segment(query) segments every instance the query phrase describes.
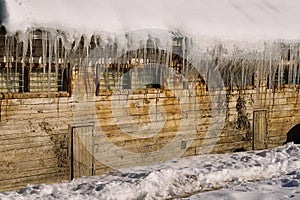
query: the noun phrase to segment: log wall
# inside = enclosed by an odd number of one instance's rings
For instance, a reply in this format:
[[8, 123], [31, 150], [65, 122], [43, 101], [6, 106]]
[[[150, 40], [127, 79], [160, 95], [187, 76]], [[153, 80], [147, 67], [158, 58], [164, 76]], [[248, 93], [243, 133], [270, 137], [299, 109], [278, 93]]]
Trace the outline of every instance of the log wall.
[[[28, 51], [23, 51], [26, 45], [15, 37], [7, 36], [4, 28], [0, 27], [0, 117], [0, 191], [14, 190], [29, 184], [52, 183], [84, 176], [98, 175], [124, 167], [146, 165], [180, 157], [193, 156], [205, 153], [219, 153], [268, 148], [272, 148], [283, 144], [286, 140], [286, 133], [300, 122], [299, 86], [290, 83], [299, 84], [298, 70], [299, 66], [299, 44], [294, 50], [291, 45], [274, 48], [274, 55], [283, 54], [275, 57], [263, 61], [259, 58], [270, 54], [267, 50], [264, 55], [257, 54], [259, 62], [246, 55], [221, 58], [222, 48], [211, 55], [214, 62], [221, 70], [226, 88], [215, 88], [205, 85], [206, 76], [217, 68], [199, 73], [184, 57], [183, 46], [173, 46], [173, 53], [145, 46], [137, 52], [130, 50], [119, 58], [121, 66], [109, 61], [103, 53], [110, 52], [110, 59], [115, 60], [115, 44], [111, 43], [105, 46], [95, 43], [97, 39], [85, 46], [84, 36], [78, 42], [78, 48], [66, 51], [63, 46], [62, 39], [56, 38], [58, 47], [55, 51], [47, 38], [48, 32], [39, 30], [32, 31], [29, 35], [36, 37], [29, 46]], [[152, 86], [139, 82], [141, 74], [133, 68], [141, 69], [156, 63], [173, 68], [164, 83], [151, 81]], [[84, 59], [94, 58], [85, 54], [98, 52], [101, 59], [97, 57], [98, 64], [84, 64]], [[283, 81], [285, 68], [292, 72], [296, 70], [296, 74], [290, 73], [290, 81]], [[272, 72], [275, 77], [262, 73], [268, 66], [274, 67]], [[126, 77], [131, 70], [131, 84], [127, 84]], [[51, 59], [47, 59], [47, 54], [52, 55], [53, 51], [58, 53]], [[177, 75], [185, 76], [186, 81], [176, 82], [182, 77]], [[144, 70], [144, 78], [150, 74]], [[204, 65], [205, 61], [193, 64]], [[290, 59], [293, 52], [298, 55]], [[245, 77], [245, 67], [249, 73]], [[164, 85], [173, 85], [169, 89]], [[180, 37], [181, 44], [184, 37]], [[270, 80], [267, 86], [268, 75]], [[122, 78], [121, 84], [117, 82]]]
[[[51, 96], [35, 94], [2, 94], [0, 102], [1, 109], [0, 150], [0, 190], [5, 191], [19, 188], [27, 184], [48, 183], [57, 182], [75, 177], [72, 171], [74, 167], [74, 150], [72, 138], [74, 133], [73, 128], [80, 125], [77, 119], [84, 119], [81, 124], [90, 124], [94, 132], [94, 137], [92, 142], [93, 154], [104, 154], [108, 156], [115, 156], [114, 152], [109, 149], [105, 152], [99, 147], [103, 141], [103, 135], [97, 133], [104, 133], [107, 141], [115, 145], [120, 149], [140, 154], [158, 151], [171, 141], [178, 134], [185, 134], [185, 130], [194, 129], [197, 133], [189, 138], [185, 137], [176, 148], [184, 149], [182, 156], [193, 156], [202, 153], [203, 146], [212, 147], [210, 153], [221, 153], [244, 149], [249, 150], [254, 148], [272, 148], [282, 144], [286, 139], [286, 132], [300, 122], [299, 101], [299, 89], [295, 86], [285, 87], [269, 90], [262, 86], [259, 90], [250, 87], [242, 91], [234, 90], [224, 90], [226, 112], [220, 113], [224, 115], [225, 122], [222, 128], [212, 120], [213, 94], [199, 86], [194, 92], [198, 108], [197, 113], [192, 113], [196, 102], [189, 102], [187, 97], [185, 102], [180, 102], [171, 91], [160, 89], [139, 89], [129, 95], [126, 90], [118, 92], [123, 94], [124, 99], [129, 98], [128, 105], [125, 109], [111, 106], [113, 101], [111, 92], [99, 92], [99, 95], [88, 100], [88, 104], [93, 105], [93, 110], [88, 107], [77, 109], [78, 102], [74, 96], [70, 96], [66, 93], [52, 93]], [[163, 110], [167, 115], [160, 132], [147, 138], [139, 138], [126, 133], [134, 125], [146, 126], [149, 121], [149, 105], [156, 105], [157, 110]], [[266, 123], [266, 132], [265, 139], [259, 147], [254, 144], [254, 116], [255, 111], [265, 111]], [[91, 175], [97, 175], [114, 169], [94, 157]], [[124, 163], [116, 163], [120, 166], [133, 166], [139, 164], [138, 160], [124, 159]], [[132, 119], [122, 118], [125, 114], [124, 110], [127, 110], [126, 116], [131, 115]], [[221, 135], [212, 134], [220, 127]], [[188, 95], [189, 91], [182, 90], [183, 96]], [[167, 155], [161, 153], [161, 161]], [[207, 135], [210, 126], [213, 131]], [[189, 112], [183, 114], [180, 110], [181, 109]], [[88, 148], [81, 150], [90, 152]]]

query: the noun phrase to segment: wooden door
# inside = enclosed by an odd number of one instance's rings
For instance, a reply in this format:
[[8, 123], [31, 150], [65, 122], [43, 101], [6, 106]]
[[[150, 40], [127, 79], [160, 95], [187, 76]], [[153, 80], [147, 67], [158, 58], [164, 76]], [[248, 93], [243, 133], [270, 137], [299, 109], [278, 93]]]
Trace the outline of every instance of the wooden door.
[[267, 123], [266, 110], [259, 110], [253, 112], [253, 148], [254, 150], [258, 150], [267, 148], [266, 140], [267, 138]]
[[84, 176], [90, 176], [94, 175], [94, 160], [93, 156], [94, 148], [94, 127], [92, 126], [82, 126], [80, 127], [74, 127], [72, 128], [71, 155], [71, 179]]

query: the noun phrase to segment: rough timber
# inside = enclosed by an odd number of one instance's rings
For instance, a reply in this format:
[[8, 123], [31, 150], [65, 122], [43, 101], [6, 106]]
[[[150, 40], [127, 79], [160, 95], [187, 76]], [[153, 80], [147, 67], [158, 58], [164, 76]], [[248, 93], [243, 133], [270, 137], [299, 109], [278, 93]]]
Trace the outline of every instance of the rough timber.
[[[299, 85], [299, 43], [273, 43], [265, 45], [265, 49], [260, 52], [245, 52], [237, 50], [229, 55], [226, 48], [220, 44], [208, 51], [209, 59], [200, 59], [198, 63], [187, 57], [189, 49], [189, 39], [178, 33], [172, 33], [173, 38], [172, 50], [160, 49], [151, 34], [140, 49], [120, 50], [117, 43], [113, 41], [102, 43], [100, 36], [94, 36], [90, 39], [82, 37], [77, 44], [66, 46], [64, 42], [64, 34], [58, 31], [33, 30], [27, 34], [25, 39], [17, 35], [8, 35], [2, 26], [0, 37], [0, 139], [0, 187], [1, 191], [16, 189], [27, 184], [56, 182], [82, 176], [102, 174], [113, 169], [95, 155], [105, 158], [118, 155], [110, 150], [101, 148], [105, 141], [112, 144], [123, 150], [144, 156], [141, 160], [117, 158], [113, 166], [123, 167], [137, 165], [143, 163], [151, 152], [158, 152], [173, 140], [177, 135], [181, 135], [174, 148], [160, 153], [154, 161], [163, 161], [177, 149], [184, 153], [179, 156], [192, 156], [200, 153], [220, 153], [243, 150], [270, 148], [283, 144], [286, 140], [288, 131], [300, 122]], [[207, 84], [211, 66], [220, 72], [223, 84], [210, 86]], [[160, 81], [156, 81], [147, 79], [153, 70]], [[197, 70], [197, 64], [207, 66], [204, 72]], [[144, 77], [151, 84], [139, 83]], [[220, 122], [214, 119], [217, 115], [225, 120]], [[141, 130], [149, 136], [138, 137]], [[138, 72], [147, 72], [146, 77]], [[204, 152], [205, 146], [210, 152]], [[164, 81], [163, 76], [169, 77]], [[175, 78], [171, 79], [171, 73]]]

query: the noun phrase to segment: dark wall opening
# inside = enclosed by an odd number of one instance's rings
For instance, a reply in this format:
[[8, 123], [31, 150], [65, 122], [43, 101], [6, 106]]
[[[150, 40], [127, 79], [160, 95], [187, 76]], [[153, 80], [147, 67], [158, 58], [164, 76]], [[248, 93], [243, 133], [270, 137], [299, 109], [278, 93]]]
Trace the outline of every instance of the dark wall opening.
[[288, 131], [287, 135], [287, 139], [285, 143], [284, 144], [291, 142], [294, 142], [296, 144], [300, 144], [300, 124], [298, 124], [296, 125]]
[[7, 15], [5, 1], [4, 0], [0, 0], [0, 27], [2, 25], [5, 20], [5, 19]]

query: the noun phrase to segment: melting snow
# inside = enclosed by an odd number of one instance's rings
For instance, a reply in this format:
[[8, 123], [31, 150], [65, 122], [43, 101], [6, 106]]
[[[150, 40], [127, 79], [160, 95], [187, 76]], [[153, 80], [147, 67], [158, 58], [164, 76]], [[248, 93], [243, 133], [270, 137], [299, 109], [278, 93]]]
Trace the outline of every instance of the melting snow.
[[204, 155], [174, 160], [165, 163], [144, 167], [138, 167], [125, 169], [112, 173], [100, 176], [80, 178], [67, 183], [63, 183], [48, 185], [30, 185], [16, 191], [10, 192], [0, 193], [0, 199], [56, 199], [155, 199], [181, 198], [194, 199], [269, 199], [285, 199], [293, 197], [296, 199], [300, 197], [300, 175], [299, 171], [300, 165], [300, 145], [289, 144], [288, 145], [269, 150], [255, 151], [215, 155]]
[[296, 0], [185, 0], [154, 0], [150, 1], [142, 0], [91, 0], [87, 1], [77, 0], [53, 0], [49, 1], [33, 0], [4, 0], [6, 4], [7, 16], [5, 24], [9, 31], [13, 31], [19, 30], [24, 32], [29, 27], [36, 27], [60, 29], [70, 32], [90, 35], [96, 32], [106, 32], [119, 34], [120, 32], [143, 28], [170, 29], [177, 29], [198, 36], [212, 36], [223, 37], [233, 39], [250, 39], [254, 38], [267, 39], [300, 39], [300, 26], [298, 26], [299, 17], [300, 1]]

